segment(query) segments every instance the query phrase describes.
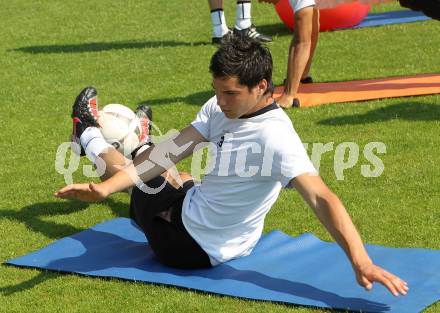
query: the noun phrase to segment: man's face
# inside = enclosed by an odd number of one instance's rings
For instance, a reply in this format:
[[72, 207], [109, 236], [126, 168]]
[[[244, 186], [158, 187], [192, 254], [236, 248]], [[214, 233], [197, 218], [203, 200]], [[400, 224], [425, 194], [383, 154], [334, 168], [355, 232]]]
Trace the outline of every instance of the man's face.
[[235, 119], [247, 114], [253, 113], [255, 108], [261, 99], [261, 90], [259, 90], [259, 86], [250, 89], [246, 86], [239, 83], [237, 77], [222, 77], [213, 79], [212, 87], [214, 88], [218, 104], [220, 108], [227, 118], [231, 119]]

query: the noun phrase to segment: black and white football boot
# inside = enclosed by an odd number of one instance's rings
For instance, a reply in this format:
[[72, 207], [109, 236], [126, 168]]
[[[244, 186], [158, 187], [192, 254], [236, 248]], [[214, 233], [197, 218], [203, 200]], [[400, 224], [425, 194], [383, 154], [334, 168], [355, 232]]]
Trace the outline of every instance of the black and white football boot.
[[97, 92], [94, 87], [85, 87], [80, 93], [77, 97], [72, 107], [72, 112], [71, 116], [73, 121], [73, 128], [71, 142], [72, 140], [72, 150], [77, 154], [84, 156], [85, 152], [80, 142], [80, 138], [85, 129], [92, 126], [95, 127], [99, 127], [98, 120], [98, 107]]
[[138, 118], [140, 122], [141, 127], [141, 131], [139, 135], [139, 145], [130, 153], [133, 160], [136, 155], [140, 153], [151, 145], [151, 141], [150, 134], [152, 126], [152, 110], [150, 106], [145, 104], [140, 104], [135, 111], [135, 113]]
[[243, 35], [256, 40], [262, 43], [270, 42], [272, 41], [272, 37], [259, 33], [254, 25], [251, 25], [251, 27], [244, 29], [239, 29], [236, 27], [233, 29], [234, 35]]

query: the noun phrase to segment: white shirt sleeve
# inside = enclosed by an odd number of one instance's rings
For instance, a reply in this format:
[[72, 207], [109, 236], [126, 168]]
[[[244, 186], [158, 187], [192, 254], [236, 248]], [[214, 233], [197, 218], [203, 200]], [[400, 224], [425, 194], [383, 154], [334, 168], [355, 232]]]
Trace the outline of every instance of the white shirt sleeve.
[[210, 128], [211, 118], [214, 111], [212, 106], [216, 106], [216, 97], [214, 96], [206, 102], [198, 113], [195, 119], [191, 124], [205, 139], [209, 141], [210, 139]]
[[281, 133], [273, 138], [272, 144], [275, 151], [274, 158], [273, 170], [276, 175], [279, 176], [283, 187], [287, 186], [292, 179], [302, 174], [309, 173], [313, 175], [317, 175], [317, 172], [308, 155], [301, 140], [293, 127], [282, 127], [276, 131], [281, 131]]

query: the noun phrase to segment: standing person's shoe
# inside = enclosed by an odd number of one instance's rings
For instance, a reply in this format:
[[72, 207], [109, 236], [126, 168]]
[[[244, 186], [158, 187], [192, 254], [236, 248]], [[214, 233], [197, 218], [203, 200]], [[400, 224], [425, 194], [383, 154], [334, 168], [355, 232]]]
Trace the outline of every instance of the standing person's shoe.
[[313, 83], [313, 78], [311, 76], [307, 76], [307, 77], [301, 79], [300, 82], [303, 84], [309, 84]]
[[251, 27], [244, 29], [239, 29], [235, 27], [234, 28], [234, 34], [240, 34], [246, 36], [247, 36], [256, 40], [263, 43], [272, 41], [272, 37], [259, 33], [254, 25], [251, 25]]
[[292, 107], [295, 108], [299, 108], [300, 106], [300, 102], [298, 98], [294, 98], [293, 102], [292, 103]]
[[[72, 150], [77, 154], [84, 156], [85, 152], [80, 143], [80, 138], [85, 129], [92, 126], [95, 127], [99, 127], [98, 120], [98, 107], [97, 92], [94, 87], [85, 87], [80, 93], [77, 97], [72, 107], [72, 112], [71, 116], [73, 121], [72, 142], [77, 143], [74, 145], [72, 145]], [[78, 146], [82, 148], [78, 149]]]
[[230, 29], [226, 34], [221, 37], [212, 37], [212, 44], [217, 45], [221, 45], [223, 40], [226, 38], [228, 37], [226, 36], [231, 36], [233, 33]]

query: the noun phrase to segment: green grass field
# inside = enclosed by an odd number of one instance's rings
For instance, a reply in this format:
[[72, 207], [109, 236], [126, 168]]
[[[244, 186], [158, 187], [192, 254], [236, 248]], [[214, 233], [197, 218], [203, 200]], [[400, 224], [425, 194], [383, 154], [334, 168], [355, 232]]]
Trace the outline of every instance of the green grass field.
[[[208, 66], [214, 47], [210, 45], [211, 27], [207, 1], [93, 1], [15, 0], [0, 2], [0, 66], [2, 73], [0, 77], [0, 195], [0, 262], [34, 251], [56, 240], [87, 228], [105, 220], [128, 215], [128, 197], [124, 194], [113, 196], [101, 204], [88, 204], [58, 200], [51, 195], [64, 184], [64, 177], [55, 171], [55, 156], [58, 145], [69, 140], [71, 128], [70, 113], [72, 101], [84, 86], [93, 85], [99, 90], [101, 104], [122, 102], [132, 108], [149, 99], [153, 104], [155, 121], [162, 131], [181, 128], [191, 122], [201, 105], [213, 94]], [[440, 249], [440, 174], [439, 165], [440, 95], [371, 101], [358, 104], [341, 104], [287, 111], [304, 143], [355, 142], [362, 148], [369, 142], [380, 141], [387, 146], [386, 154], [380, 156], [385, 166], [383, 174], [375, 179], [361, 176], [361, 165], [368, 164], [361, 153], [358, 164], [344, 172], [345, 180], [336, 180], [332, 151], [324, 155], [321, 164], [321, 175], [331, 188], [341, 197], [366, 242], [394, 247], [419, 247]], [[114, 280], [103, 280], [0, 265], [0, 312], [329, 312], [325, 310], [244, 300], [205, 294], [168, 287]], [[366, 29], [322, 33], [311, 74], [316, 81], [361, 79], [411, 74], [440, 72], [440, 23], [436, 21], [425, 22]], [[331, 239], [295, 191], [286, 190], [268, 215], [265, 230], [279, 229], [291, 235], [312, 232], [324, 240]], [[253, 21], [261, 31], [274, 36], [274, 41], [268, 45], [274, 55], [274, 81], [280, 85], [285, 75], [287, 50], [291, 37], [270, 6], [256, 3], [253, 7]], [[235, 10], [231, 0], [225, 7], [228, 23], [233, 26]], [[87, 162], [83, 159], [74, 177], [74, 182], [87, 181], [82, 169]], [[373, 8], [377, 11], [398, 9], [397, 4]], [[432, 313], [440, 311], [440, 302], [425, 310]], [[190, 160], [186, 160], [179, 168], [189, 170]]]

